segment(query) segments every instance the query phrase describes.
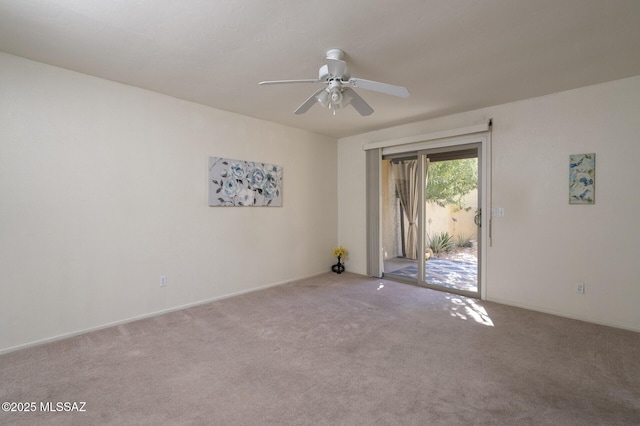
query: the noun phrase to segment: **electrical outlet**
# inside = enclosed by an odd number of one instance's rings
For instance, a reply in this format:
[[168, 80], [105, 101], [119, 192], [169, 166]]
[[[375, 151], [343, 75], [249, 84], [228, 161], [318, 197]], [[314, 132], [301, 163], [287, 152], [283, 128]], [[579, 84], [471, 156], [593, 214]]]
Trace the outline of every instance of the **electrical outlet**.
[[166, 287], [167, 285], [167, 277], [168, 276], [164, 275], [160, 277], [160, 287]]
[[585, 292], [585, 286], [583, 282], [577, 282], [575, 285], [575, 290], [577, 294], [584, 294]]

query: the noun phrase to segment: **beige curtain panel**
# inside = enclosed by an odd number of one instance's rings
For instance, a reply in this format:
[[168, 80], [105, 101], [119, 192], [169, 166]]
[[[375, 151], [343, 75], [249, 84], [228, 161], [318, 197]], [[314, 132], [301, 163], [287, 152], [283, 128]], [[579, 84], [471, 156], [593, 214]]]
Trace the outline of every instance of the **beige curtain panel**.
[[396, 187], [405, 216], [408, 223], [406, 243], [406, 257], [413, 259], [419, 259], [418, 246], [418, 210], [419, 190], [418, 165], [417, 160], [405, 160], [398, 163], [392, 164], [392, 171]]

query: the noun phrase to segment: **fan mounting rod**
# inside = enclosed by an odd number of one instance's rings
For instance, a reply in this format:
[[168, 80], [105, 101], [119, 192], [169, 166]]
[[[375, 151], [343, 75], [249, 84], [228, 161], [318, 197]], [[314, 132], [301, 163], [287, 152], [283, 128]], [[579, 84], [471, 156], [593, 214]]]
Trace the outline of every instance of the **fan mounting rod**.
[[326, 51], [326, 58], [329, 59], [340, 60], [344, 57], [344, 53], [341, 49], [333, 48]]

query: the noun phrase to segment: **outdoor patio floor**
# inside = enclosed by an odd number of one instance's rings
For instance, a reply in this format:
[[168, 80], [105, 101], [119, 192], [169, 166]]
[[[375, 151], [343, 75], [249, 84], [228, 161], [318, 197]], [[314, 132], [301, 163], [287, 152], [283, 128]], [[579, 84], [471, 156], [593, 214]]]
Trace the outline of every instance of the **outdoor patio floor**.
[[[477, 257], [470, 254], [460, 254], [453, 258], [445, 257], [441, 258], [435, 257], [425, 261], [425, 279], [428, 284], [440, 286], [448, 288], [473, 292], [477, 292], [478, 272]], [[385, 271], [385, 275], [402, 277], [412, 279], [417, 279], [418, 273], [418, 265], [416, 260], [401, 258], [396, 258], [384, 261]]]

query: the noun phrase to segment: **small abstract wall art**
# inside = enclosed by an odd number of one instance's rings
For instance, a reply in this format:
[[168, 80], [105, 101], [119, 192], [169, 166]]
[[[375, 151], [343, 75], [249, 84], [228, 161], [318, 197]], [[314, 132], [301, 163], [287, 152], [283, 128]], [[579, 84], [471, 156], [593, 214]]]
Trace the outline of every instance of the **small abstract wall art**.
[[582, 154], [570, 155], [569, 195], [569, 204], [595, 204], [595, 163], [596, 153]]
[[209, 157], [208, 165], [209, 193], [208, 200], [210, 206], [282, 206], [282, 167], [276, 165], [215, 157]]

